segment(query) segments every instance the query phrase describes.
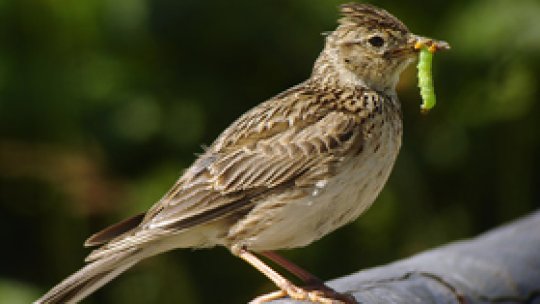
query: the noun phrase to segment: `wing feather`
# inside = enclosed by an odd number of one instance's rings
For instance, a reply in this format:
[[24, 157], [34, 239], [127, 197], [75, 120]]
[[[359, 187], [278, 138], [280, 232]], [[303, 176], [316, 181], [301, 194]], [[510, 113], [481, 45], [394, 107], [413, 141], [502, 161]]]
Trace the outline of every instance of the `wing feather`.
[[[291, 186], [309, 187], [319, 180], [331, 175], [336, 165], [362, 145], [364, 140], [363, 123], [370, 113], [363, 113], [365, 107], [357, 106], [354, 112], [333, 103], [327, 92], [320, 92], [300, 85], [289, 90], [247, 112], [228, 128], [197, 160], [184, 174], [169, 192], [147, 212], [141, 224], [130, 232], [121, 235], [93, 253], [92, 258], [101, 255], [110, 248], [118, 250], [158, 238], [165, 234], [175, 233], [183, 229], [251, 208], [252, 200], [273, 191], [284, 191]], [[356, 99], [357, 104], [364, 100], [361, 91]]]
[[[309, 180], [323, 179], [342, 158], [357, 142], [362, 140], [360, 130], [355, 122], [357, 118], [352, 115], [338, 112], [330, 112], [314, 124], [301, 128], [291, 128], [285, 132], [278, 133], [269, 138], [260, 139], [248, 149], [244, 145], [236, 150], [229, 148], [221, 156], [219, 151], [213, 152], [218, 155], [213, 163], [209, 164], [206, 170], [205, 187], [195, 190], [191, 187], [189, 181], [182, 185], [184, 190], [178, 191], [174, 197], [163, 200], [159, 203], [161, 207], [160, 211], [147, 222], [158, 227], [160, 222], [169, 227], [173, 227], [172, 222], [181, 223], [189, 218], [233, 202], [238, 199], [257, 196], [285, 184], [294, 185], [295, 180], [299, 178], [306, 179], [303, 175], [315, 165], [327, 167], [327, 170], [311, 171], [316, 172], [321, 176], [310, 177]], [[199, 196], [193, 195], [192, 191], [200, 191]], [[343, 124], [342, 120], [348, 121]]]

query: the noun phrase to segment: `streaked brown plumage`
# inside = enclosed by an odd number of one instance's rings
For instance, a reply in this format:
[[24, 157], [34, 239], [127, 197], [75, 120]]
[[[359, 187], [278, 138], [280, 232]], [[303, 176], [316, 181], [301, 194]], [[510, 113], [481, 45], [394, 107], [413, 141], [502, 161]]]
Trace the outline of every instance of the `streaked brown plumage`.
[[[394, 89], [400, 73], [415, 57], [414, 43], [423, 38], [411, 34], [400, 21], [383, 10], [364, 4], [343, 5], [339, 28], [326, 37], [326, 45], [316, 63], [309, 79], [248, 111], [222, 133], [181, 177], [168, 193], [147, 212], [110, 227], [88, 239], [85, 246], [102, 245], [87, 257], [88, 265], [55, 287], [35, 303], [56, 303], [77, 302], [142, 259], [174, 248], [224, 246], [262, 271], [284, 291], [255, 300], [261, 302], [286, 294], [299, 299], [307, 299], [321, 303], [354, 302], [349, 298], [341, 296], [322, 286], [319, 290], [308, 291], [297, 287], [266, 268], [252, 253], [304, 246], [358, 217], [375, 199], [387, 180], [401, 144], [401, 109]], [[309, 274], [282, 261], [294, 273], [307, 280], [315, 279]], [[267, 253], [268, 258], [277, 259], [275, 253]]]

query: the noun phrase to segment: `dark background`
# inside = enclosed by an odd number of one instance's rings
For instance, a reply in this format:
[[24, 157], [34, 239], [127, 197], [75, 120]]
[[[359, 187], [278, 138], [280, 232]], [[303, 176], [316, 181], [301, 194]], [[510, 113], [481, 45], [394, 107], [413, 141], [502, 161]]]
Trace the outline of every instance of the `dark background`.
[[[81, 266], [87, 251], [80, 244], [92, 233], [124, 217], [143, 211], [158, 199], [193, 160], [203, 144], [208, 144], [239, 115], [263, 100], [305, 79], [324, 42], [320, 33], [335, 28], [339, 1], [268, 1], [128, 0], [30, 1], [0, 1], [0, 237], [2, 241], [0, 261], [0, 303], [27, 303]], [[385, 1], [375, 2], [403, 20], [413, 32], [449, 41], [454, 49], [434, 56], [435, 82], [439, 103], [429, 115], [419, 115], [420, 100], [414, 65], [403, 74], [399, 89], [404, 111], [404, 144], [393, 174], [374, 206], [360, 219], [308, 247], [286, 252], [288, 257], [326, 279], [389, 262], [447, 242], [469, 237], [528, 213], [540, 206], [540, 91], [540, 1], [467, 0], [455, 1]], [[221, 248], [209, 250], [177, 250], [143, 262], [89, 298], [88, 303], [241, 303], [275, 288], [259, 273]]]

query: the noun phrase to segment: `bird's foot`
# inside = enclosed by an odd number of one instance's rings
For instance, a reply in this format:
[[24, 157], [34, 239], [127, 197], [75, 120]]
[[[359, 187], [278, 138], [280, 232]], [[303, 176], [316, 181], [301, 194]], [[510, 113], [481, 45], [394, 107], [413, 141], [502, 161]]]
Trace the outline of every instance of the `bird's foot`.
[[251, 301], [250, 304], [259, 304], [283, 298], [287, 296], [293, 299], [303, 301], [308, 301], [321, 304], [357, 304], [358, 302], [350, 295], [340, 293], [323, 284], [321, 285], [309, 286], [302, 288], [298, 287], [291, 283], [284, 289], [260, 296]]

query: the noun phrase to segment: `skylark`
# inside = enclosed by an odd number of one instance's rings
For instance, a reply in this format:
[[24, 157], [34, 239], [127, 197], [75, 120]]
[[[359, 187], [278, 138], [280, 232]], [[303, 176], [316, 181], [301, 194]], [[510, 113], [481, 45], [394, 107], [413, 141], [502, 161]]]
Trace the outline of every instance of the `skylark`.
[[[337, 29], [327, 35], [324, 49], [316, 61], [311, 76], [304, 82], [260, 104], [243, 115], [222, 133], [159, 201], [146, 212], [112, 226], [90, 237], [85, 246], [102, 245], [86, 258], [86, 266], [60, 283], [35, 303], [73, 303], [81, 300], [141, 260], [175, 248], [224, 246], [262, 272], [279, 287], [279, 291], [258, 298], [252, 301], [258, 303], [284, 296], [321, 303], [355, 303], [353, 298], [333, 291], [314, 276], [272, 251], [305, 246], [355, 219], [371, 205], [385, 184], [400, 149], [402, 132], [401, 108], [395, 90], [400, 74], [418, 55], [414, 44], [421, 43], [437, 46], [442, 43], [412, 34], [402, 22], [385, 11], [369, 5], [352, 3], [341, 6], [341, 16]], [[296, 286], [265, 264], [255, 253], [262, 255], [282, 266], [311, 286], [304, 288]]]

